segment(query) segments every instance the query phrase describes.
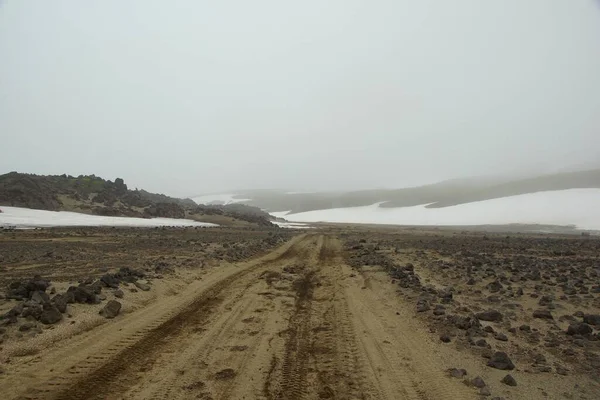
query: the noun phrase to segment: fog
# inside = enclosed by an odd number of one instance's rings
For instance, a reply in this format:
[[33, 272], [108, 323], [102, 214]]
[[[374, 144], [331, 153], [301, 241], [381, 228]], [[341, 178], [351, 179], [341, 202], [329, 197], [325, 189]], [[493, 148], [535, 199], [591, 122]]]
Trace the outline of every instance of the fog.
[[292, 190], [335, 190], [403, 187], [468, 176], [533, 174], [600, 165], [600, 8], [597, 2], [584, 0], [410, 1], [307, 0], [300, 2], [268, 1], [189, 1], [109, 0], [90, 2], [71, 0], [38, 1], [10, 0], [0, 3], [0, 173], [15, 171], [43, 174], [94, 174], [110, 179], [122, 177], [129, 186], [180, 196], [240, 189], [281, 188]]

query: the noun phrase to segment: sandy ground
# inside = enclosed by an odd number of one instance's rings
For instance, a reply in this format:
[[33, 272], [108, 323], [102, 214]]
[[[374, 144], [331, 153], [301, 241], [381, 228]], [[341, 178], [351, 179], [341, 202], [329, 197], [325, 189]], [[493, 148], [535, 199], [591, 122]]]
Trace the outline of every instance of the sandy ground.
[[[480, 355], [462, 347], [457, 340], [450, 345], [439, 342], [435, 325], [415, 313], [413, 298], [392, 281], [384, 267], [349, 266], [346, 248], [349, 239], [343, 232], [301, 232], [281, 245], [256, 256], [236, 261], [203, 258], [202, 268], [195, 268], [189, 263], [176, 266], [174, 272], [159, 279], [150, 279], [152, 291], [125, 293], [123, 312], [114, 320], [105, 320], [97, 315], [99, 305], [69, 305], [74, 324], [67, 319], [40, 334], [7, 340], [0, 349], [2, 368], [0, 383], [3, 399], [452, 399], [479, 399], [479, 390], [448, 374], [448, 368], [463, 368], [468, 371], [464, 381], [481, 375], [491, 391], [491, 397], [501, 396], [507, 399], [532, 398], [598, 398], [598, 385], [583, 375], [529, 374], [518, 364], [513, 373], [520, 385], [512, 388], [499, 382], [506, 372], [485, 367]], [[425, 281], [438, 282], [442, 277], [423, 263], [415, 267]], [[401, 252], [395, 255], [405, 261], [411, 257]]]

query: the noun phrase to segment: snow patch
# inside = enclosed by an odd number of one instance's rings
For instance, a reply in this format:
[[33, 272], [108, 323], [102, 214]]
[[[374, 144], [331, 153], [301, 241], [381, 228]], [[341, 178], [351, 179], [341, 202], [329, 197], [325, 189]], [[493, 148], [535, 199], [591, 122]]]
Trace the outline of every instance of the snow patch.
[[185, 219], [158, 218], [148, 219], [141, 218], [121, 217], [101, 216], [84, 214], [72, 212], [60, 212], [3, 206], [0, 215], [0, 226], [7, 227], [27, 228], [36, 227], [69, 226], [109, 226], [132, 227], [182, 226], [191, 226], [212, 227], [218, 225]]
[[306, 229], [311, 228], [310, 226], [304, 223], [288, 222], [270, 221], [274, 224], [278, 225], [279, 227], [293, 229]]
[[285, 215], [286, 219], [296, 222], [327, 222], [404, 225], [438, 225], [442, 226], [523, 224], [572, 225], [580, 229], [593, 230], [600, 230], [600, 189], [570, 189], [568, 190], [539, 192], [476, 202], [441, 208], [427, 208], [423, 205], [409, 207], [387, 208], [379, 207], [379, 203], [367, 206], [321, 210]]

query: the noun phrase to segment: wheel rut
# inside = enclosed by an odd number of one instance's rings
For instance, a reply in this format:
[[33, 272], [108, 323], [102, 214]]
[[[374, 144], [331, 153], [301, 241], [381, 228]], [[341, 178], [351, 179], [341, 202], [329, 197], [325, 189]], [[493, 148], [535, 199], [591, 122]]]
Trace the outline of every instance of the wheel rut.
[[395, 311], [384, 304], [375, 286], [365, 285], [360, 275], [343, 263], [341, 242], [335, 237], [316, 233], [300, 236], [268, 255], [207, 283], [186, 302], [135, 330], [123, 335], [115, 331], [103, 351], [85, 352], [85, 341], [79, 345], [80, 356], [70, 359], [62, 370], [19, 398], [38, 399], [223, 399], [367, 399], [453, 399], [474, 398], [460, 383], [451, 381], [434, 367], [434, 355], [422, 342], [421, 333], [413, 331], [410, 324], [397, 318]]

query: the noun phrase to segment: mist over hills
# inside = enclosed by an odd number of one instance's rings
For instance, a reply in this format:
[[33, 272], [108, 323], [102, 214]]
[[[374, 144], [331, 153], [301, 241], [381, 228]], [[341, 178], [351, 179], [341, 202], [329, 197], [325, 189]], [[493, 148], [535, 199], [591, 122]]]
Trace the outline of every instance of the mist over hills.
[[324, 192], [298, 193], [279, 190], [247, 190], [235, 192], [235, 198], [252, 200], [241, 203], [263, 208], [271, 212], [288, 211], [295, 213], [325, 209], [363, 206], [379, 203], [382, 208], [405, 207], [428, 204], [427, 208], [436, 208], [536, 192], [582, 188], [600, 188], [600, 169], [557, 173], [521, 179], [495, 178], [456, 179], [423, 186], [395, 189], [362, 190], [343, 192]]

